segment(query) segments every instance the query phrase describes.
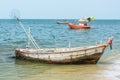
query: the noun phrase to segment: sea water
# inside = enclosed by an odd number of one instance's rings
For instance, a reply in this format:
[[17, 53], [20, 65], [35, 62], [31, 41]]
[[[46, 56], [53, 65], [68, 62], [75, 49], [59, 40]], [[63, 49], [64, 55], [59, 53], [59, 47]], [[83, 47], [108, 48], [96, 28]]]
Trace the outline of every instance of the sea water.
[[[64, 20], [50, 19], [26, 19], [21, 20], [26, 30], [28, 31], [30, 27], [30, 32], [39, 46], [41, 47], [39, 48], [61, 47], [69, 47], [69, 43], [71, 48], [72, 47], [82, 47], [94, 45], [104, 43], [112, 36], [114, 37], [112, 47], [114, 48], [110, 51], [109, 46], [105, 51], [105, 52], [97, 64], [89, 65], [91, 64], [83, 65], [77, 65], [73, 64], [67, 65], [52, 64], [38, 63], [27, 61], [16, 60], [13, 58], [15, 48], [24, 48], [27, 44], [28, 40], [27, 36], [16, 20], [8, 19], [1, 19], [0, 22], [0, 80], [119, 80], [120, 78], [120, 49], [119, 51], [120, 43], [120, 20], [96, 20], [92, 22], [89, 23], [91, 29], [86, 29], [88, 30], [82, 29], [70, 29], [67, 24], [56, 24], [56, 21], [62, 21]], [[70, 22], [72, 22], [76, 23], [78, 21], [74, 19], [71, 19]], [[30, 44], [33, 49], [34, 45]]]

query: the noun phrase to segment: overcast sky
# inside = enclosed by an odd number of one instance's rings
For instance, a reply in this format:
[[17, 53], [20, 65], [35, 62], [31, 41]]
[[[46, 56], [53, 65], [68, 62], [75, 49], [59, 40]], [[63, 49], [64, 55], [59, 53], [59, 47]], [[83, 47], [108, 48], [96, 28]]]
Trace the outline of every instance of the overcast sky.
[[18, 10], [20, 14], [21, 18], [32, 19], [56, 19], [60, 18], [67, 19], [77, 19], [86, 16], [86, 17], [90, 16], [94, 16], [97, 19], [120, 19], [120, 0], [0, 0], [0, 19], [12, 18], [9, 16], [11, 13], [11, 11], [16, 10]]

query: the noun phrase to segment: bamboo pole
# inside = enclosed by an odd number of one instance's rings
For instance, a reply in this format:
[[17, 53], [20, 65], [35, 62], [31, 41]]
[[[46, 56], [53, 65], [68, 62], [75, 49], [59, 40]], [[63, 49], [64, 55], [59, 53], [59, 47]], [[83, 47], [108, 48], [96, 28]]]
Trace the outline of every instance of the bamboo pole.
[[35, 41], [31, 34], [26, 30], [20, 20], [20, 19], [17, 18], [17, 20], [20, 25], [26, 34], [28, 38], [29, 40], [30, 38], [30, 40], [36, 49], [39, 49], [40, 48], [36, 42]]

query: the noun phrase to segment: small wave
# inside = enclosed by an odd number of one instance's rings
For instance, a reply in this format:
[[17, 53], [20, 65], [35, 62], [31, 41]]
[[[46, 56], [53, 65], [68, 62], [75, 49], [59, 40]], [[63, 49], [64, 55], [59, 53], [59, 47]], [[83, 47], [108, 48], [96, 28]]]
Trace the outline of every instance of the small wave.
[[7, 39], [2, 40], [4, 41], [9, 41], [13, 39], [9, 38]]
[[17, 42], [12, 42], [16, 44], [26, 43], [26, 41], [15, 41]]

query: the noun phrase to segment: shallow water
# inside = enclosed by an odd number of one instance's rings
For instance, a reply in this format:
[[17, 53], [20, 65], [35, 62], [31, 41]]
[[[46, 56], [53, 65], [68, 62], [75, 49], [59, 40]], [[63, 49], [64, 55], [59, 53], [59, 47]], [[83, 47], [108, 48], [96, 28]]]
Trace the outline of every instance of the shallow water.
[[[69, 40], [71, 43], [71, 47], [84, 46], [95, 45], [97, 41], [98, 43], [102, 42], [106, 42], [107, 40], [111, 35], [114, 36], [113, 47], [112, 51], [111, 49], [110, 51], [109, 46], [102, 57], [96, 65], [89, 64], [85, 65], [77, 65], [73, 64], [67, 65], [52, 64], [38, 63], [33, 62], [16, 60], [10, 57], [14, 56], [14, 49], [18, 47], [22, 47], [22, 48], [26, 45], [27, 41], [27, 37], [23, 31], [20, 27], [16, 20], [0, 20], [0, 70], [0, 80], [88, 80], [119, 80], [120, 78], [120, 53], [119, 55], [120, 38], [119, 33], [120, 35], [120, 20], [96, 20], [90, 23], [90, 24], [92, 28], [89, 30], [72, 30], [66, 25], [61, 25], [55, 24], [56, 20], [50, 20], [22, 20], [23, 24], [25, 25], [26, 29], [31, 28], [31, 33], [34, 37], [37, 42], [40, 46], [41, 47], [55, 47], [54, 43], [54, 39], [53, 37], [54, 35], [57, 42], [57, 47], [68, 47]], [[69, 21], [73, 22], [76, 20], [71, 20]]]

